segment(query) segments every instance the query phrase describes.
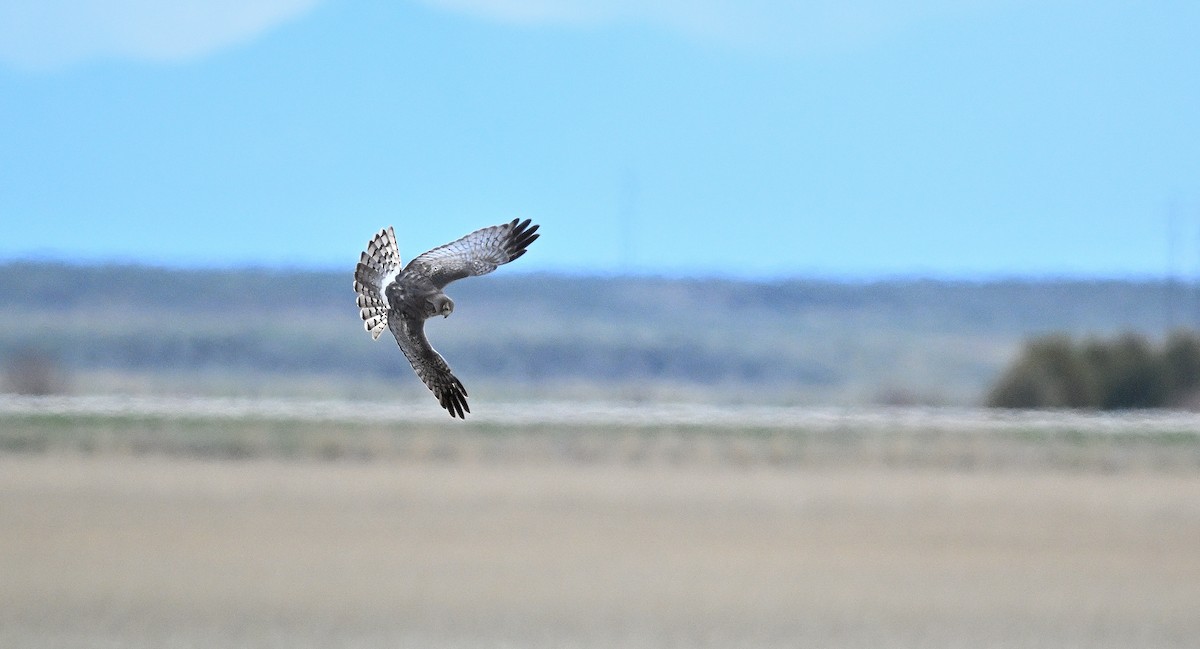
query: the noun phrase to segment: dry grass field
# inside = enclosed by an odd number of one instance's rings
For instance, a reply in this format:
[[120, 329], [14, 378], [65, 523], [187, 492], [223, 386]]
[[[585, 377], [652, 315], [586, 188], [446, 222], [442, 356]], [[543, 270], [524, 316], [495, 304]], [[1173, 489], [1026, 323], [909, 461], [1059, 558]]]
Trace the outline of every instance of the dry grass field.
[[[876, 450], [846, 461], [774, 461], [766, 451], [779, 440], [727, 432], [716, 453], [539, 453], [523, 460], [505, 451], [507, 433], [494, 431], [459, 438], [456, 453], [416, 452], [412, 444], [373, 454], [271, 454], [267, 443], [236, 454], [176, 452], [203, 447], [51, 444], [0, 451], [0, 646], [30, 648], [336, 647], [493, 648], [623, 647], [1132, 648], [1200, 647], [1200, 470], [1158, 456], [1196, 456], [1195, 441], [1096, 451], [1083, 443], [1082, 463], [1034, 461], [1039, 437], [1018, 450], [1030, 463], [962, 463], [960, 450], [895, 463]], [[60, 439], [111, 439], [114, 426], [89, 417], [68, 424], [0, 417], [13, 439], [28, 440], [39, 425]], [[142, 421], [137, 435], [224, 435], [262, 441], [262, 425], [230, 420], [200, 428]], [[613, 444], [678, 445], [680, 433], [612, 432]], [[379, 448], [386, 433], [328, 425], [322, 434], [358, 437], [362, 448]], [[541, 434], [511, 437], [516, 449], [554, 446]], [[987, 435], [969, 442], [978, 457], [1013, 457], [989, 452]], [[892, 446], [906, 448], [929, 441], [912, 435]], [[465, 452], [485, 442], [489, 452]], [[1114, 464], [1108, 456], [1140, 460]]]

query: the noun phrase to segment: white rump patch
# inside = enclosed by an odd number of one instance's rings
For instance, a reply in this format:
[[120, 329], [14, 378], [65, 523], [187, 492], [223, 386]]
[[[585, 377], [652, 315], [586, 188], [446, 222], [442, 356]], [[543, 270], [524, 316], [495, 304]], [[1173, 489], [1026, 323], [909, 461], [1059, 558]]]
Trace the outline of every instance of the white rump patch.
[[379, 286], [378, 291], [380, 298], [385, 306], [390, 309], [390, 304], [386, 292], [386, 287], [390, 285], [398, 277], [402, 270], [397, 268], [383, 277]]

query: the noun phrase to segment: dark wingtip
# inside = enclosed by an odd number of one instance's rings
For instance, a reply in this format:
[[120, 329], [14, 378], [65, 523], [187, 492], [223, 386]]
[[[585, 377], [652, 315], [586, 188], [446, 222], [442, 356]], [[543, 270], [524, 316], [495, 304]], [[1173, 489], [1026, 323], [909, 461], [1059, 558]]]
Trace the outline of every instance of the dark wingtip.
[[534, 225], [530, 229], [531, 219], [525, 219], [523, 222], [518, 219], [514, 219], [509, 225], [512, 231], [511, 235], [515, 237], [519, 237], [534, 231], [538, 228], [538, 225]]
[[[514, 225], [507, 245], [510, 262], [524, 254], [526, 248], [540, 236], [537, 232], [539, 225], [535, 224], [530, 227], [531, 220], [527, 219], [517, 225]], [[514, 219], [513, 224], [518, 223]]]
[[465, 419], [465, 414], [470, 412], [466, 399], [468, 395], [465, 389], [460, 382], [455, 379], [455, 384], [439, 396], [440, 405], [446, 410], [451, 418], [456, 418]]
[[450, 394], [446, 396], [442, 401], [441, 405], [448, 413], [451, 418], [463, 418], [462, 408], [457, 395]]

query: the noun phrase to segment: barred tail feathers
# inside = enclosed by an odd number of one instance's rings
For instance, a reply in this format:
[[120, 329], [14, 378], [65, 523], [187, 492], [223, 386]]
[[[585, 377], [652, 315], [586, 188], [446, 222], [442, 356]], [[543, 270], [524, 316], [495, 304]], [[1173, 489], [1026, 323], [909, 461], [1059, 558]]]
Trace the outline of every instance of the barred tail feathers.
[[400, 272], [401, 260], [393, 228], [389, 226], [375, 235], [368, 244], [366, 251], [362, 252], [355, 271], [354, 288], [357, 295], [356, 300], [365, 329], [376, 340], [388, 327], [388, 303], [384, 289]]

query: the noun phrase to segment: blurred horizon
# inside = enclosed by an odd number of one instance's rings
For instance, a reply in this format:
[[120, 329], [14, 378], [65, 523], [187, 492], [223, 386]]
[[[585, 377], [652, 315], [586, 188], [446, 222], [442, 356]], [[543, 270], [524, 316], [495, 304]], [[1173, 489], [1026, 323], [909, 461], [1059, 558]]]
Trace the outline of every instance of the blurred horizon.
[[[1157, 368], [1170, 346], [1180, 348], [1161, 386], [1191, 385], [1192, 365], [1200, 378], [1200, 335], [1190, 333], [1181, 348], [1173, 333], [1200, 327], [1200, 295], [1195, 284], [1163, 281], [960, 282], [927, 280], [859, 283], [816, 280], [749, 282], [726, 279], [601, 278], [500, 272], [452, 285], [450, 292], [458, 305], [451, 320], [430, 322], [428, 336], [484, 403], [508, 399], [678, 401], [756, 404], [870, 404], [981, 405], [1008, 367], [1022, 364], [1022, 346], [1031, 340], [1132, 341], [1131, 352]], [[437, 410], [388, 335], [375, 342], [364, 333], [347, 272], [218, 271], [101, 267], [0, 263], [0, 370], [8, 369], [0, 391], [71, 393], [408, 398]]]
[[[627, 271], [617, 268], [520, 268], [520, 262], [496, 271], [524, 279], [542, 277], [554, 279], [657, 281], [724, 281], [754, 285], [808, 282], [854, 285], [926, 283], [956, 285], [1089, 283], [1172, 284], [1181, 291], [1200, 290], [1200, 271], [1193, 275], [1180, 270], [1155, 272], [1101, 274], [1064, 272], [1016, 273], [942, 273], [919, 270], [871, 273], [838, 273], [819, 270], [806, 270], [752, 273], [722, 272], [720, 268], [694, 270], [634, 268]], [[61, 255], [42, 252], [0, 258], [0, 266], [55, 266], [83, 269], [118, 269], [123, 268], [153, 271], [212, 273], [261, 273], [289, 275], [342, 273], [350, 277], [358, 257], [326, 264], [282, 261], [196, 260], [173, 261], [124, 257], [96, 258], [67, 258]], [[412, 259], [402, 251], [404, 263]]]
[[[1103, 275], [1044, 274], [1038, 275], [949, 275], [923, 274], [837, 275], [817, 272], [769, 275], [695, 274], [679, 272], [634, 271], [625, 273], [615, 270], [521, 268], [519, 263], [504, 266], [482, 280], [455, 283], [446, 290], [476, 292], [475, 283], [504, 283], [519, 282], [532, 287], [530, 282], [542, 278], [554, 282], [574, 280], [642, 284], [648, 287], [661, 283], [687, 285], [714, 283], [732, 286], [822, 285], [851, 287], [928, 285], [952, 287], [1025, 286], [1052, 286], [1056, 284], [1080, 286], [1099, 285], [1152, 287], [1156, 290], [1192, 299], [1192, 291], [1200, 291], [1200, 279], [1177, 274]], [[144, 275], [162, 271], [164, 280], [177, 274], [184, 276], [235, 276], [260, 275], [277, 279], [288, 278], [344, 276], [353, 277], [353, 262], [339, 262], [332, 266], [255, 263], [172, 264], [132, 259], [67, 259], [53, 255], [26, 255], [0, 259], [0, 270], [19, 271], [22, 275], [41, 269], [53, 269], [56, 274], [73, 270], [90, 270], [102, 272], [97, 277], [108, 277], [111, 272], [129, 271]], [[21, 284], [26, 278], [13, 276], [0, 284], [7, 287]]]
[[576, 0], [554, 4], [520, 0], [365, 2], [346, 0], [263, 0], [159, 3], [67, 0], [39, 4], [0, 0], [0, 219], [7, 225], [0, 260], [126, 263], [183, 268], [341, 269], [352, 265], [372, 233], [395, 224], [405, 259], [479, 228], [515, 218], [533, 218], [545, 234], [528, 256], [502, 272], [611, 276], [843, 279], [1200, 278], [1200, 53], [1200, 6], [1162, 1], [1145, 3], [990, 0], [969, 4], [924, 0], [896, 4], [857, 0], [834, 7], [804, 2], [625, 3], [614, 0]]

